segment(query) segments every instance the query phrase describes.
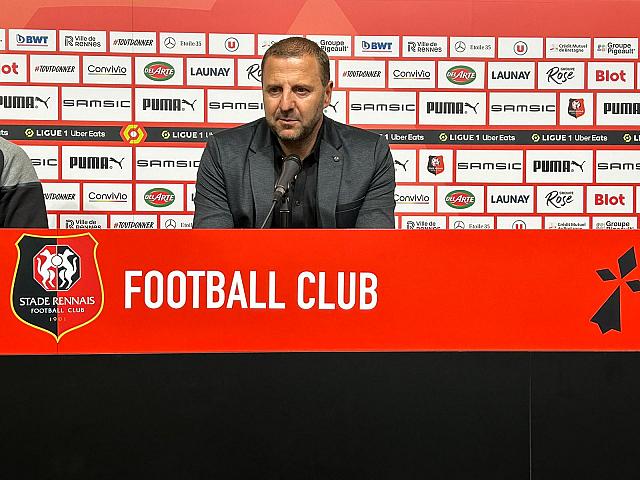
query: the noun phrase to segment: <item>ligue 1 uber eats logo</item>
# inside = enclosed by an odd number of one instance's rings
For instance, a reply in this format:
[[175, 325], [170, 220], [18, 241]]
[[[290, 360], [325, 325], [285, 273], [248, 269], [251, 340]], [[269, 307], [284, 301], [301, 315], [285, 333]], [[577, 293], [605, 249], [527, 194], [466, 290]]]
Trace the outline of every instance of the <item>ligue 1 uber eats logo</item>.
[[104, 299], [102, 283], [96, 257], [97, 242], [90, 233], [70, 236], [38, 236], [27, 234], [22, 235], [16, 243], [18, 257], [11, 292], [11, 306], [16, 317], [31, 327], [49, 333], [59, 342], [63, 335], [88, 324], [98, 317], [102, 310]]

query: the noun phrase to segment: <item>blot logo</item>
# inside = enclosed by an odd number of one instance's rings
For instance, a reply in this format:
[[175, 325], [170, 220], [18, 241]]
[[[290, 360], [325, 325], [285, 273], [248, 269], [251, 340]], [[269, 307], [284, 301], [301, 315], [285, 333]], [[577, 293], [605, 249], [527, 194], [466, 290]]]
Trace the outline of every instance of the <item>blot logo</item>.
[[[617, 287], [590, 320], [595, 323], [599, 326], [602, 335], [612, 330], [621, 331], [621, 287], [619, 284]], [[634, 246], [624, 254], [618, 258], [618, 266], [620, 274], [619, 278], [609, 269], [601, 269], [596, 271], [601, 280], [606, 282], [625, 279], [637, 266], [636, 256]], [[636, 280], [624, 281], [629, 288], [634, 293], [640, 292], [640, 280]]]
[[456, 190], [451, 192], [446, 196], [445, 201], [450, 207], [457, 209], [465, 209], [470, 207], [474, 205], [475, 201], [475, 196], [471, 192], [464, 190]]
[[174, 203], [175, 199], [175, 194], [168, 189], [164, 188], [154, 188], [147, 191], [144, 195], [144, 199], [147, 204], [153, 207], [162, 208], [166, 207]]
[[170, 64], [165, 62], [156, 61], [148, 64], [144, 67], [144, 74], [149, 80], [156, 81], [166, 81], [170, 79], [175, 75], [175, 71], [174, 67]]
[[90, 233], [67, 236], [39, 236], [24, 234], [16, 243], [18, 257], [11, 290], [11, 306], [15, 316], [30, 327], [49, 333], [59, 342], [63, 335], [86, 325], [98, 317], [102, 311], [104, 300], [103, 287], [96, 255], [98, 243]]

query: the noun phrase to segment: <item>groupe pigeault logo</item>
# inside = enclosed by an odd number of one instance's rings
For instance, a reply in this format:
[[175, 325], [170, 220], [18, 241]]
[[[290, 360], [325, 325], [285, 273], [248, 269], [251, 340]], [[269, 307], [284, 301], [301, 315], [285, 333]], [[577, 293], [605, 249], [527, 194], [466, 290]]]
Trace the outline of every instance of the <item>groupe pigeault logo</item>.
[[103, 287], [96, 255], [98, 243], [90, 233], [77, 235], [65, 236], [38, 236], [24, 233], [16, 243], [18, 253], [16, 266], [11, 289], [11, 305], [14, 315], [28, 326], [46, 332], [51, 335], [59, 342], [63, 335], [86, 325], [98, 317], [102, 310], [104, 302]]

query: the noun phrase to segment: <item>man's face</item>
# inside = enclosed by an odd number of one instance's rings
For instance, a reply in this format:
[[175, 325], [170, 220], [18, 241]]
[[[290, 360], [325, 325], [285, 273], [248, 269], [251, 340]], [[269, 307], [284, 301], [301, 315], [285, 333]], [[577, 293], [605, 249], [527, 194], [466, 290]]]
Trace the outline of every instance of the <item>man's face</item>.
[[296, 141], [303, 140], [309, 137], [319, 125], [322, 118], [323, 109], [327, 107], [331, 99], [332, 85], [330, 81], [327, 86], [322, 86], [320, 67], [316, 59], [308, 54], [298, 58], [269, 57], [266, 61], [262, 72], [263, 92], [263, 99], [266, 121], [274, 133], [283, 141]]

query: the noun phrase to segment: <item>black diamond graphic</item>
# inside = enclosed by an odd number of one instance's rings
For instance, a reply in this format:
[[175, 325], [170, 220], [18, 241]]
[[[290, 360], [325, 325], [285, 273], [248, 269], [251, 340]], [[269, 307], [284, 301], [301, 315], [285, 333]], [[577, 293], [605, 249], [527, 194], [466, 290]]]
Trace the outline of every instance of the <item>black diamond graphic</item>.
[[599, 327], [602, 334], [606, 333], [611, 330], [621, 331], [620, 310], [620, 287], [618, 287], [610, 296], [607, 300], [596, 313], [591, 320], [591, 322], [596, 323]]
[[635, 293], [639, 291], [640, 291], [640, 280], [634, 280], [626, 282], [630, 289]]
[[600, 277], [603, 281], [608, 281], [615, 280], [616, 276], [608, 269], [601, 269], [596, 272]]
[[620, 270], [621, 278], [625, 278], [637, 265], [634, 247], [631, 247], [625, 254], [618, 259], [618, 262]]

